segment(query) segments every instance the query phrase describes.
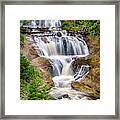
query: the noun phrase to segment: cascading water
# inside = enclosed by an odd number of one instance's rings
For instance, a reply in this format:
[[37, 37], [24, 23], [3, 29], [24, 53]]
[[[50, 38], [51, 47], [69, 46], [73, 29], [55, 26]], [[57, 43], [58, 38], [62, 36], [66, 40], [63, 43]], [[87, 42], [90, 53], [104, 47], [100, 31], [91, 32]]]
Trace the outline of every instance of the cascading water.
[[84, 57], [88, 55], [89, 55], [89, 53], [87, 45], [83, 39], [81, 38], [71, 36], [67, 36], [67, 32], [65, 30], [61, 30], [60, 28], [61, 24], [60, 20], [34, 20], [36, 21], [31, 21], [31, 26], [35, 28], [39, 27], [42, 28], [49, 28], [49, 30], [52, 30], [53, 27], [57, 31], [53, 31], [54, 35], [52, 36], [41, 36], [41, 34], [33, 35], [30, 39], [32, 42], [33, 40], [33, 45], [37, 52], [39, 56], [41, 56], [47, 58], [51, 64], [53, 69], [52, 70], [51, 75], [52, 73], [54, 83], [54, 87], [50, 89], [50, 95], [54, 97], [52, 98], [59, 99], [80, 99], [86, 94], [72, 89], [71, 86], [71, 82], [76, 80], [81, 79], [89, 72], [89, 66], [87, 65], [82, 65], [79, 71], [74, 75], [71, 64], [75, 59], [73, 58], [80, 57]]
[[30, 26], [34, 27], [35, 29], [37, 27], [42, 28], [46, 28], [53, 29], [53, 28], [57, 29], [61, 27], [61, 23], [60, 20], [32, 20], [30, 24]]

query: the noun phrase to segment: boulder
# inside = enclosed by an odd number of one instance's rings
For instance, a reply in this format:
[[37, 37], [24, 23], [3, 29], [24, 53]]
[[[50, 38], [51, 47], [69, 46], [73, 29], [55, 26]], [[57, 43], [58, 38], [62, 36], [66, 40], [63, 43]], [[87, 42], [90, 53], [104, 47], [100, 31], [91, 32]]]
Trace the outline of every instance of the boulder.
[[79, 82], [72, 82], [71, 84], [72, 88], [81, 92], [83, 92], [89, 94], [93, 99], [97, 99], [100, 98], [100, 85], [99, 81], [96, 80], [96, 81], [86, 78], [84, 79]]
[[[87, 61], [87, 62], [90, 66], [91, 68], [89, 72], [85, 77], [84, 79], [78, 80], [78, 82], [75, 81], [71, 83], [72, 88], [81, 91], [79, 92], [84, 92], [90, 95], [91, 96], [95, 97], [96, 99], [100, 97], [100, 70], [99, 63], [94, 57], [93, 55], [93, 60], [88, 58]], [[94, 59], [98, 62], [93, 62], [94, 60]]]

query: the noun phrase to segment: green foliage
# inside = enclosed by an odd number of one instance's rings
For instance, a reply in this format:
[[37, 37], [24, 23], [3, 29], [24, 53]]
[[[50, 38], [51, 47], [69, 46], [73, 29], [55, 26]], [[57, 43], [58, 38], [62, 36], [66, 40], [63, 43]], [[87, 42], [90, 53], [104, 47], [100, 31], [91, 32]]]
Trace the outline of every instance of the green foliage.
[[30, 22], [30, 20], [20, 20], [20, 24], [21, 26], [24, 25], [28, 25]]
[[21, 33], [20, 34], [20, 46], [23, 47], [25, 40], [25, 35]]
[[100, 21], [98, 20], [63, 20], [61, 21], [62, 25], [62, 28], [66, 30], [82, 30], [83, 28], [87, 28], [88, 32], [91, 36], [94, 36], [99, 37], [100, 35]]
[[52, 99], [51, 96], [48, 95], [49, 89], [47, 85], [41, 78], [38, 71], [34, 68], [26, 58], [26, 57], [21, 54], [20, 57], [20, 96], [22, 100], [42, 100], [40, 99], [45, 100]]

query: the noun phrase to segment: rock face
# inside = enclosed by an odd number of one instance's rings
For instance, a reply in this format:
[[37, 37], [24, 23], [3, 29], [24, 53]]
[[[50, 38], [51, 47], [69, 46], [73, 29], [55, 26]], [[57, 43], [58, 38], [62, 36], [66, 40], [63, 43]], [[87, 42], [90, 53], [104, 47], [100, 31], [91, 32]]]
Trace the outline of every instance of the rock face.
[[39, 70], [41, 75], [42, 75], [43, 78], [47, 83], [50, 87], [50, 89], [53, 85], [53, 82], [51, 76], [49, 72], [52, 66], [51, 65], [47, 59], [40, 57], [38, 57], [36, 58], [31, 61], [32, 65], [36, 67], [37, 69], [38, 67], [38, 71]]
[[[72, 82], [71, 85], [73, 89], [78, 90], [82, 92], [88, 93], [89, 95], [95, 99], [99, 98], [100, 94], [100, 81], [91, 79], [91, 78], [86, 77], [86, 78], [82, 80], [79, 82]], [[90, 76], [89, 74], [88, 76]]]
[[84, 79], [77, 81], [71, 83], [72, 88], [76, 90], [78, 90], [82, 92], [88, 93], [92, 98], [93, 99], [101, 98], [100, 97], [100, 62], [99, 51], [100, 53], [99, 49], [100, 51], [99, 44], [99, 40], [95, 40], [90, 38], [87, 38], [86, 41], [89, 47], [90, 55], [88, 57], [84, 58], [78, 58], [74, 61], [72, 65], [74, 72], [76, 71], [77, 68], [78, 70], [77, 66], [81, 67], [81, 65], [86, 65], [87, 63], [90, 67], [90, 71], [89, 72]]
[[37, 52], [36, 51], [32, 45], [31, 42], [30, 42], [26, 40], [25, 41], [24, 46], [20, 49], [22, 50], [20, 50], [22, 54], [26, 56], [29, 61], [30, 59], [31, 64], [35, 67], [37, 68], [40, 73], [41, 77], [43, 78], [50, 88], [52, 87], [54, 83], [53, 82], [53, 81], [49, 72], [52, 66], [51, 66], [50, 62], [46, 59], [38, 56]]
[[36, 51], [32, 45], [30, 41], [29, 43], [26, 39], [24, 45], [21, 49], [21, 54], [22, 52], [24, 56], [25, 55], [30, 61], [38, 57], [39, 57]]
[[94, 56], [92, 56], [93, 60], [89, 57], [87, 60], [84, 61], [86, 62], [79, 60], [79, 62], [75, 64], [81, 65], [81, 63], [84, 64], [88, 63], [89, 64], [91, 68], [89, 72], [84, 79], [83, 79], [78, 82], [72, 82], [71, 87], [72, 85], [72, 89], [73, 88], [82, 92], [83, 92], [87, 93], [96, 98], [99, 98], [100, 94], [100, 73], [99, 64], [96, 62], [92, 62], [96, 60], [97, 62], [97, 58]]

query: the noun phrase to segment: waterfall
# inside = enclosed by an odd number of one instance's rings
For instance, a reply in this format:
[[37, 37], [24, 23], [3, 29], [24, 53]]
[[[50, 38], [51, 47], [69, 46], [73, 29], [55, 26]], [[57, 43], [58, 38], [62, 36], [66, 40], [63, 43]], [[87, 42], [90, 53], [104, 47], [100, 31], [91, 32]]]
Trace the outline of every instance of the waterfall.
[[70, 61], [65, 60], [64, 59], [62, 63], [64, 67], [63, 67], [62, 71], [62, 75], [73, 75], [73, 71], [72, 70], [71, 65], [74, 60], [71, 60], [72, 58], [71, 59], [70, 57]]
[[32, 20], [30, 26], [31, 26], [35, 28], [39, 27], [40, 28], [50, 28], [48, 29], [56, 28], [57, 29], [61, 27], [61, 23], [60, 20]]
[[47, 56], [61, 55], [70, 56], [76, 56], [76, 55], [80, 57], [80, 55], [88, 56], [87, 55], [89, 54], [88, 49], [88, 48], [85, 42], [81, 41], [80, 42], [77, 38], [69, 36], [70, 37], [66, 36], [68, 37], [62, 37], [60, 38], [56, 36], [56, 37], [51, 36], [42, 38], [40, 37], [34, 36], [33, 40], [37, 42], [35, 43], [36, 45], [39, 49], [38, 50], [37, 49], [38, 53], [43, 53], [39, 55], [42, 56], [40, 55], [45, 56], [46, 56], [47, 53]]
[[[31, 26], [35, 28], [39, 27], [40, 28], [50, 28], [48, 29], [52, 31], [53, 36], [45, 35], [47, 36], [42, 35], [41, 33], [36, 35], [31, 35], [33, 36], [29, 39], [32, 41], [33, 41], [33, 45], [37, 52], [39, 56], [40, 56], [44, 57], [48, 59], [52, 66], [52, 69], [51, 74], [53, 77], [54, 86], [50, 91], [50, 95], [51, 95], [56, 99], [64, 99], [62, 98], [71, 99], [81, 99], [81, 96], [84, 96], [85, 94], [72, 89], [71, 86], [71, 82], [79, 79], [79, 80], [84, 78], [84, 77], [89, 71], [89, 66], [87, 65], [82, 65], [80, 69], [77, 71], [75, 75], [74, 75], [72, 66], [71, 65], [74, 60], [74, 58], [79, 57], [84, 57], [88, 55], [89, 55], [89, 53], [88, 48], [86, 43], [83, 39], [81, 36], [81, 38], [72, 36], [67, 36], [67, 31], [61, 29], [61, 24], [60, 20], [32, 20], [31, 22]], [[48, 34], [52, 34], [50, 33], [45, 33]], [[54, 31], [51, 30], [55, 29], [54, 30]]]

